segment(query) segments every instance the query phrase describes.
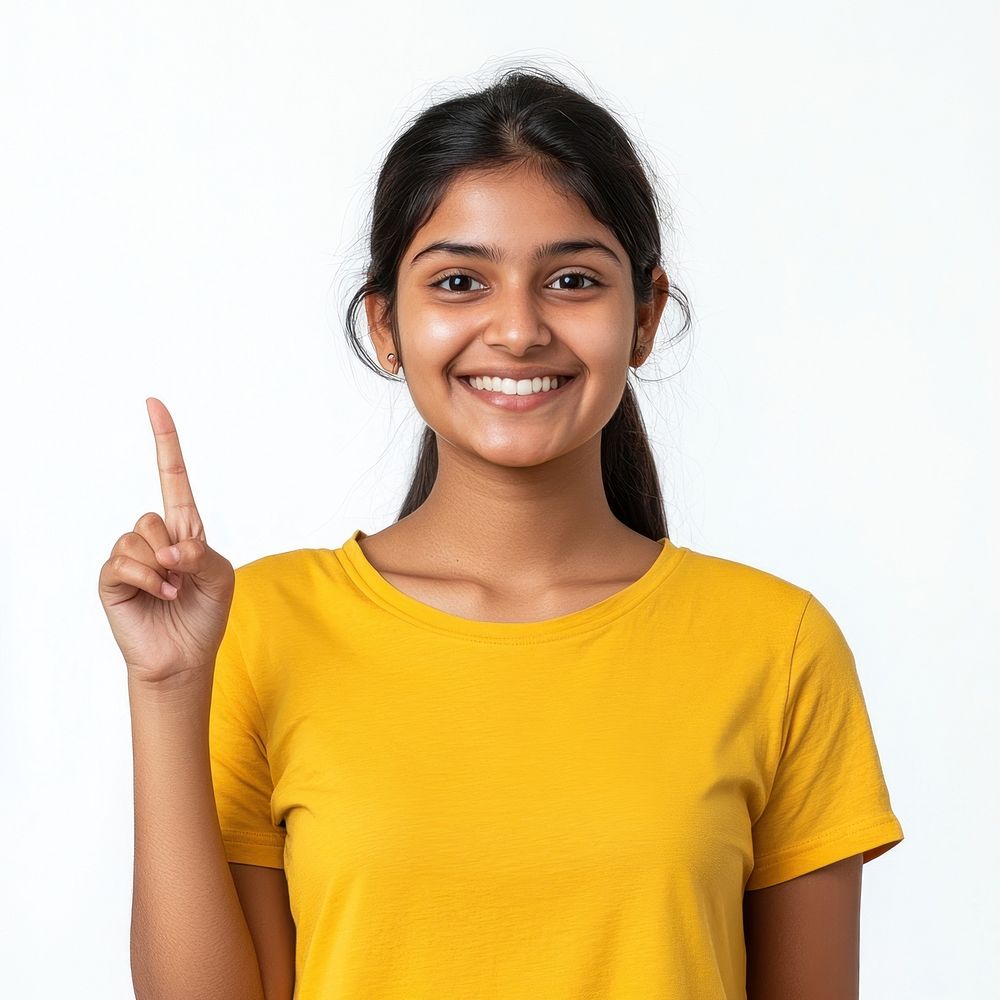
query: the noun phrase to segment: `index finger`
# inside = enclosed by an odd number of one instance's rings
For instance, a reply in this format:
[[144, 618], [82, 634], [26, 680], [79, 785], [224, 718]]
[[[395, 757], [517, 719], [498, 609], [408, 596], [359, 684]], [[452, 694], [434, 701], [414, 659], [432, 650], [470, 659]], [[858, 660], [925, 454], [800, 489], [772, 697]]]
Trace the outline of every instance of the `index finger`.
[[157, 462], [164, 508], [164, 520], [172, 541], [194, 538], [205, 540], [204, 529], [196, 507], [173, 420], [165, 405], [153, 396], [145, 400], [155, 438]]

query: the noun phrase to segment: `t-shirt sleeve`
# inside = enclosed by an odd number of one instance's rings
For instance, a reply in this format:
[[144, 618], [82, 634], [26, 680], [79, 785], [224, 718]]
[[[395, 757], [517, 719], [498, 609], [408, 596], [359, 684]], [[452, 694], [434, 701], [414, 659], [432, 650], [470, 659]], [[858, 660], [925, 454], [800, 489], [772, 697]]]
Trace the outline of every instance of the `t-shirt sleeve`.
[[236, 591], [228, 623], [217, 655], [213, 680], [209, 727], [210, 761], [215, 800], [227, 861], [283, 868], [285, 830], [274, 824], [271, 805], [273, 786], [266, 748], [264, 720], [248, 672], [239, 637], [242, 573], [236, 568]]
[[790, 661], [780, 754], [765, 807], [752, 825], [754, 865], [745, 888], [752, 890], [779, 883], [860, 853], [865, 863], [879, 856], [904, 839], [902, 827], [892, 808], [853, 654], [833, 617], [814, 595], [809, 594], [798, 628]]

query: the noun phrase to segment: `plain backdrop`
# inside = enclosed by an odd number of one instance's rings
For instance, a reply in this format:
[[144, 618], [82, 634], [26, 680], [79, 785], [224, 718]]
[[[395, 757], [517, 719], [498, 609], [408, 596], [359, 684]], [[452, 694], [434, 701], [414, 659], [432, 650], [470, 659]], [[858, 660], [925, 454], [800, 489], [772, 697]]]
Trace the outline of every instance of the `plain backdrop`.
[[845, 3], [494, 5], [4, 2], [0, 24], [0, 271], [3, 345], [0, 636], [2, 642], [3, 894], [0, 922], [4, 994], [11, 997], [130, 998], [129, 943], [133, 843], [131, 734], [124, 665], [97, 596], [97, 576], [114, 543], [147, 510], [163, 511], [145, 397], [158, 396], [172, 410], [210, 543], [237, 565], [271, 552], [340, 545], [356, 527], [373, 533], [396, 519], [422, 426], [404, 385], [380, 381], [346, 349], [342, 316], [365, 262], [364, 229], [376, 172], [393, 139], [412, 115], [520, 60], [552, 69], [612, 105], [653, 163], [673, 216], [664, 266], [694, 306], [694, 328], [672, 348], [664, 346], [681, 319], [674, 303], [636, 386], [661, 472], [672, 541], [764, 569], [813, 591], [834, 614], [854, 651], [903, 843], [863, 868], [861, 997], [984, 998], [1000, 982], [997, 853], [998, 408], [998, 8], [993, 3], [878, 0]]

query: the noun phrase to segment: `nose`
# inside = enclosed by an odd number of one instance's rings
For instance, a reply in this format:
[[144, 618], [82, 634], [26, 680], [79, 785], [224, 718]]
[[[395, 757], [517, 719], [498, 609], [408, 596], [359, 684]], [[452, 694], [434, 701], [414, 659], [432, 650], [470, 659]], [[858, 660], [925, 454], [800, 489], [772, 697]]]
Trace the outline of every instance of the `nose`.
[[509, 288], [491, 300], [492, 314], [488, 322], [484, 342], [492, 346], [503, 347], [516, 356], [524, 355], [531, 347], [548, 345], [553, 338], [544, 316], [542, 305], [532, 293], [529, 286], [522, 289]]

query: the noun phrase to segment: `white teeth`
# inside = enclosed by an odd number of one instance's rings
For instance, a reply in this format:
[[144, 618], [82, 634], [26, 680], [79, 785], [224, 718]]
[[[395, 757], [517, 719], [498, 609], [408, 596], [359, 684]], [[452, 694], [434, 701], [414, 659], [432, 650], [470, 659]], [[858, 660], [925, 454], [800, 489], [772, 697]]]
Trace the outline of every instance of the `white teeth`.
[[559, 376], [547, 376], [530, 379], [517, 380], [506, 378], [484, 376], [480, 377], [469, 376], [468, 381], [474, 388], [486, 391], [500, 392], [507, 395], [526, 395], [557, 388], [559, 384]]

